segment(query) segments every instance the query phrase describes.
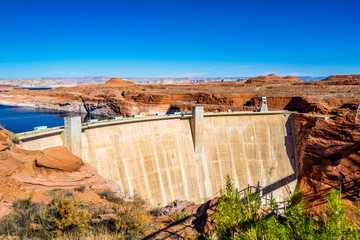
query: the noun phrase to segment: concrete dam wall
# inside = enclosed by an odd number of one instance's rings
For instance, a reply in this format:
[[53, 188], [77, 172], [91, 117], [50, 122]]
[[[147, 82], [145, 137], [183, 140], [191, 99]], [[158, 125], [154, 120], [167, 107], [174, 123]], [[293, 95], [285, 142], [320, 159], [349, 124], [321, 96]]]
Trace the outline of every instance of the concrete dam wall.
[[25, 149], [36, 150], [54, 146], [67, 145], [72, 141], [69, 146], [70, 150], [97, 169], [101, 175], [116, 182], [123, 191], [131, 194], [135, 192], [148, 199], [151, 204], [159, 204], [164, 205], [176, 199], [185, 199], [199, 203], [215, 196], [225, 185], [225, 178], [228, 173], [238, 189], [243, 189], [249, 185], [265, 187], [264, 194], [272, 192], [273, 197], [279, 200], [288, 195], [288, 190], [293, 191], [296, 185], [296, 146], [291, 114], [285, 111], [262, 113], [245, 112], [217, 114], [203, 114], [200, 109], [199, 114], [193, 111], [193, 115], [124, 120], [107, 123], [90, 124], [81, 128], [79, 135], [81, 139], [68, 139], [66, 131], [60, 129], [37, 134], [19, 134]]

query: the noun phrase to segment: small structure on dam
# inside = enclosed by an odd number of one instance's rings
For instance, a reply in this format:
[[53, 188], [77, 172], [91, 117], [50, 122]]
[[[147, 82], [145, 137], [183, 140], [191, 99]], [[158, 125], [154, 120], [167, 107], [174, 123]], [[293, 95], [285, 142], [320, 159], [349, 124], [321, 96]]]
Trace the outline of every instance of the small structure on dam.
[[266, 97], [262, 97], [259, 99], [258, 108], [257, 106], [255, 111], [258, 112], [268, 112], [268, 108], [267, 101]]
[[89, 124], [82, 124], [78, 117], [65, 118], [65, 128], [55, 128], [44, 131], [23, 133], [17, 135], [23, 142], [23, 148], [31, 150], [36, 150], [65, 144], [76, 156], [81, 156], [83, 160], [96, 168], [104, 177], [115, 181], [123, 191], [129, 194], [136, 192], [148, 200], [152, 204], [164, 205], [176, 199], [184, 199], [200, 203], [219, 194], [219, 190], [225, 186], [225, 176], [230, 175], [236, 188], [241, 189], [251, 186], [263, 186], [263, 194], [271, 194], [275, 199], [280, 200], [287, 196], [289, 191], [295, 190], [297, 176], [295, 135], [291, 115], [289, 111], [204, 113], [203, 107], [197, 107], [192, 108], [192, 114], [186, 115], [172, 115], [149, 117], [144, 117], [101, 121]]
[[78, 157], [82, 158], [82, 137], [81, 135], [82, 131], [81, 126], [82, 128], [81, 121], [81, 117], [79, 116], [73, 116], [71, 117], [65, 117], [64, 120], [65, 129], [64, 132], [64, 144], [72, 153]]

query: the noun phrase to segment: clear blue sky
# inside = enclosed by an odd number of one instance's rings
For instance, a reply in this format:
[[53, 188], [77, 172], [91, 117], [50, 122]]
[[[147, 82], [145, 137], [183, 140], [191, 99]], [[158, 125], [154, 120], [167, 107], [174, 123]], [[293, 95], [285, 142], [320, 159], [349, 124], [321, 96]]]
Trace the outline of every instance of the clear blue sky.
[[116, 1], [102, 0], [93, 1], [67, 0], [28, 1], [10, 0], [0, 0], [0, 78], [108, 76], [131, 77], [203, 77], [226, 76], [252, 76], [272, 73], [283, 74], [323, 76], [334, 74], [345, 74], [360, 73], [360, 0], [291, 0], [281, 1], [273, 0], [219, 1], [205, 0], [120, 0]]

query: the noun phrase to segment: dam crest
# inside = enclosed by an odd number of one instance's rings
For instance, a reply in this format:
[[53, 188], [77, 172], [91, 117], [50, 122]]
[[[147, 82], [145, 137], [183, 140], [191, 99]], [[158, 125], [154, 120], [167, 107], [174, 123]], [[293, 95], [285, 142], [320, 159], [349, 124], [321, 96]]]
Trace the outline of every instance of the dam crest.
[[131, 195], [136, 192], [153, 204], [165, 205], [177, 199], [193, 201], [199, 203], [207, 200], [219, 194], [220, 189], [224, 188], [226, 175], [230, 176], [236, 188], [241, 189], [251, 186], [260, 186], [264, 188], [263, 194], [270, 194], [277, 200], [282, 200], [296, 187], [297, 177], [296, 154], [296, 145], [293, 122], [290, 111], [210, 113], [204, 113], [203, 107], [194, 107], [191, 114], [149, 117], [104, 121], [88, 124], [81, 124], [80, 117], [68, 117], [64, 118], [65, 126], [46, 130], [21, 133], [16, 135], [22, 140], [24, 148], [30, 150], [41, 150], [45, 148], [57, 146], [67, 146], [72, 152], [97, 169], [101, 175], [116, 182], [121, 190]]

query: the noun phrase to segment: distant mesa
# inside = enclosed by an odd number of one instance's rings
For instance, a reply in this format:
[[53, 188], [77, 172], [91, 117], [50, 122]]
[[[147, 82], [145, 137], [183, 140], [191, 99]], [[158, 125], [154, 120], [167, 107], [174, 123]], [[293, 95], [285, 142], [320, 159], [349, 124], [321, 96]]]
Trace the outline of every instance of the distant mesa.
[[6, 91], [13, 90], [15, 87], [12, 86], [0, 85], [0, 91]]
[[290, 84], [295, 83], [299, 83], [303, 82], [303, 81], [296, 77], [292, 76], [288, 76], [284, 77], [278, 76], [274, 74], [271, 74], [267, 76], [261, 76], [248, 79], [245, 83], [246, 84], [285, 84], [289, 83]]
[[104, 85], [109, 86], [121, 87], [125, 87], [135, 85], [137, 85], [133, 82], [128, 80], [117, 78], [119, 77], [114, 77], [112, 78], [105, 83], [104, 84]]
[[354, 74], [352, 75], [334, 75], [327, 78], [323, 80], [319, 81], [319, 83], [329, 85], [360, 85], [360, 74]]

